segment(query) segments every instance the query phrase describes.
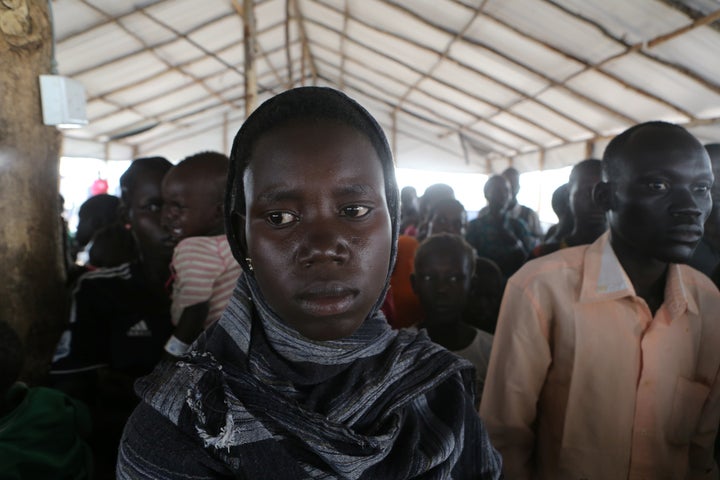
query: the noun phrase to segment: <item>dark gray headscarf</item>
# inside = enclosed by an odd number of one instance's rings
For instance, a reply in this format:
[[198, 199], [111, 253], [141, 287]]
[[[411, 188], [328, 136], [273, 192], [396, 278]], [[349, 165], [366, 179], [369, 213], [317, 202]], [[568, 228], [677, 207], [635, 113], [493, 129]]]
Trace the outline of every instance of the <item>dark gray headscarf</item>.
[[[345, 478], [352, 479], [467, 478], [494, 479], [499, 477], [500, 462], [475, 411], [473, 371], [470, 364], [429, 341], [426, 335], [391, 330], [379, 308], [384, 292], [362, 325], [351, 336], [331, 341], [311, 341], [285, 323], [269, 308], [245, 260], [246, 254], [229, 217], [246, 212], [242, 177], [256, 141], [267, 131], [293, 119], [335, 121], [357, 128], [368, 135], [383, 164], [387, 199], [393, 226], [393, 259], [388, 266], [388, 280], [394, 259], [398, 219], [398, 194], [391, 155], [383, 132], [367, 111], [345, 95], [332, 89], [310, 87], [290, 90], [264, 103], [250, 116], [237, 135], [232, 150], [226, 201], [229, 242], [244, 271], [222, 319], [195, 342], [190, 353], [177, 364], [161, 366], [149, 377], [138, 382], [137, 391], [145, 403], [130, 420], [120, 449], [119, 478], [159, 475], [166, 479], [168, 472], [178, 470], [187, 454], [148, 453], [147, 443], [157, 437], [159, 427], [168, 451], [196, 449], [209, 460], [195, 472], [190, 465], [182, 466], [183, 478], [206, 478], [208, 462], [216, 462], [237, 478]], [[168, 425], [174, 425], [180, 433], [167, 431]]]

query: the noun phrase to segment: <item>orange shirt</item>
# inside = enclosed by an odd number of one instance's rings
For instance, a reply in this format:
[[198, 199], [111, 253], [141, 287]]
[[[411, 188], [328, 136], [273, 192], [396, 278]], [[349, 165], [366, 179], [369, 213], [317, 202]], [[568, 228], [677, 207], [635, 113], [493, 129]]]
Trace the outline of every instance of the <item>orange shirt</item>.
[[413, 291], [410, 280], [410, 276], [414, 269], [414, 257], [419, 244], [415, 237], [404, 235], [400, 235], [398, 241], [398, 248], [396, 264], [390, 280], [391, 288], [390, 293], [393, 297], [395, 317], [391, 322], [391, 326], [396, 329], [408, 327], [416, 324], [422, 319], [423, 311], [418, 298]]
[[669, 265], [664, 302], [653, 317], [645, 301], [638, 296], [612, 250], [607, 233], [591, 245], [568, 248], [530, 262], [509, 280], [502, 304], [480, 410], [494, 446], [502, 453], [507, 479], [590, 480], [719, 478], [713, 458], [713, 445], [720, 418], [720, 293], [706, 277], [685, 265]]

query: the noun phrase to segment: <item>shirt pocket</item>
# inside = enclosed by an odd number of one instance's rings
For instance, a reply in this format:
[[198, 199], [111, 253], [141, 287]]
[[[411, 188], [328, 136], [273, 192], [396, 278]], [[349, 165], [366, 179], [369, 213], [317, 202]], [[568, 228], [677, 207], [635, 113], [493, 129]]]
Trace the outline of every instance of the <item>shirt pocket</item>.
[[692, 436], [697, 430], [700, 417], [703, 407], [710, 393], [710, 387], [700, 382], [695, 382], [683, 377], [678, 377], [674, 394], [669, 426], [668, 431], [668, 442], [680, 446], [688, 445]]

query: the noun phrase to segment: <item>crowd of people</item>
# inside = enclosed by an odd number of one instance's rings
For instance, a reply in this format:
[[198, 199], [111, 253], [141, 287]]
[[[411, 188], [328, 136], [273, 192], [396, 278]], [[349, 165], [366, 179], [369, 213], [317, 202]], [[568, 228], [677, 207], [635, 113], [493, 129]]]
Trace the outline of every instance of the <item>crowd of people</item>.
[[703, 145], [684, 128], [660, 121], [633, 126], [610, 141], [601, 159], [578, 159], [566, 183], [552, 195], [558, 222], [545, 232], [535, 211], [517, 202], [520, 174], [514, 167], [489, 177], [483, 192], [487, 205], [471, 220], [450, 185], [435, 184], [420, 195], [411, 186], [398, 191], [391, 152], [381, 127], [365, 109], [340, 91], [304, 86], [277, 95], [258, 107], [238, 131], [229, 157], [217, 152], [199, 152], [173, 165], [163, 157], [136, 158], [121, 179], [121, 196], [96, 195], [82, 207], [76, 239], [87, 261], [68, 267], [70, 311], [50, 369], [48, 386], [29, 388], [18, 382], [23, 350], [15, 334], [0, 321], [0, 340], [10, 348], [0, 353], [0, 468], [13, 478], [205, 479], [209, 478], [488, 479], [719, 479], [714, 447], [720, 420], [720, 189], [720, 144]]

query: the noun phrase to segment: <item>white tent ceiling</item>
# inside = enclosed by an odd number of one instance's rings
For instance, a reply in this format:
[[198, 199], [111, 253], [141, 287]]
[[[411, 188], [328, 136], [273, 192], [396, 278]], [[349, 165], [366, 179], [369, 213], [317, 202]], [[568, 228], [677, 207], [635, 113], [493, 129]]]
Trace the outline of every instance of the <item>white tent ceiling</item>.
[[[637, 122], [659, 119], [684, 124], [704, 142], [720, 141], [720, 0], [255, 0], [256, 62], [260, 101], [291, 86], [315, 84], [338, 87], [367, 107], [385, 128], [400, 167], [472, 172], [499, 171], [510, 163], [523, 170], [559, 167], [600, 154], [610, 136]], [[80, 81], [86, 89], [89, 126], [64, 133], [63, 155], [118, 159], [160, 154], [174, 161], [201, 150], [227, 151], [244, 117], [243, 0], [53, 0], [58, 73]]]

